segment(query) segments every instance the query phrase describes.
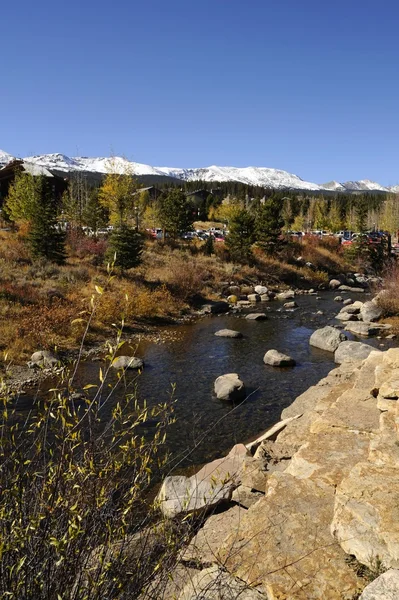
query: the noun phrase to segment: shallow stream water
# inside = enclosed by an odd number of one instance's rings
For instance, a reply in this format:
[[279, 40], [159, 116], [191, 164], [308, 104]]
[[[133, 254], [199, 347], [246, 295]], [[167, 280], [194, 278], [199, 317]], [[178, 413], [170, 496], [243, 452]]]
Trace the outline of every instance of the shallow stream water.
[[[313, 331], [328, 324], [338, 324], [334, 317], [343, 305], [333, 302], [336, 292], [321, 292], [321, 300], [310, 294], [295, 298], [299, 308], [287, 311], [280, 302], [259, 303], [254, 307], [241, 313], [205, 317], [191, 323], [167, 328], [167, 341], [159, 344], [144, 341], [140, 343], [135, 354], [145, 360], [145, 368], [139, 377], [133, 372], [127, 372], [127, 382], [136, 382], [139, 398], [147, 401], [149, 406], [169, 400], [172, 385], [175, 387], [175, 422], [168, 430], [167, 444], [175, 457], [180, 457], [182, 466], [204, 463], [222, 455], [233, 445], [255, 437], [279, 420], [281, 411], [310, 386], [315, 384], [334, 367], [333, 354], [313, 348], [309, 345], [309, 338]], [[246, 386], [248, 397], [239, 407], [218, 401], [213, 394], [214, 380], [220, 375], [237, 371]], [[292, 356], [298, 362], [294, 368], [274, 368], [263, 364], [263, 355], [271, 347]], [[81, 362], [75, 383], [77, 387], [97, 381], [100, 362]], [[222, 328], [236, 329], [244, 335], [242, 339], [217, 338], [213, 333]], [[251, 321], [244, 319], [247, 312], [267, 312], [268, 321]], [[396, 342], [375, 339], [363, 340], [376, 347], [388, 348]], [[143, 428], [143, 433], [150, 435], [156, 423], [149, 421]], [[369, 300], [368, 294], [350, 295], [354, 299]], [[115, 403], [122, 390], [117, 391], [109, 406]], [[111, 382], [116, 380], [116, 375], [112, 373]], [[321, 310], [323, 315], [315, 314]]]

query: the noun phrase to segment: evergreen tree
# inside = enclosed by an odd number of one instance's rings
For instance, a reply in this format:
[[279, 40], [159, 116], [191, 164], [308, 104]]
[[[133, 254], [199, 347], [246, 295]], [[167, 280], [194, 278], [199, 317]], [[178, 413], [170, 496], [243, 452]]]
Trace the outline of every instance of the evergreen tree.
[[43, 257], [61, 264], [65, 259], [65, 235], [59, 228], [57, 220], [57, 207], [46, 178], [42, 176], [33, 176], [28, 173], [22, 172], [17, 175], [6, 200], [7, 210], [11, 219], [19, 226], [24, 225], [27, 232], [25, 241], [33, 257]]
[[175, 239], [183, 233], [192, 229], [193, 220], [193, 216], [191, 208], [187, 202], [184, 191], [177, 188], [174, 188], [169, 190], [159, 198], [158, 214], [161, 225], [164, 231], [168, 233], [171, 239]]
[[107, 262], [112, 262], [123, 271], [134, 267], [140, 264], [143, 247], [143, 239], [140, 233], [133, 228], [125, 224], [122, 224], [114, 229], [109, 239], [109, 243], [106, 258]]
[[281, 243], [281, 230], [284, 225], [284, 220], [281, 215], [282, 209], [281, 200], [277, 197], [271, 196], [260, 206], [256, 214], [255, 223], [255, 236], [257, 244], [268, 254], [272, 254], [277, 251]]
[[249, 262], [252, 256], [251, 246], [254, 242], [255, 224], [254, 216], [249, 213], [246, 209], [238, 209], [232, 216], [229, 226], [229, 232], [226, 238], [226, 246], [228, 249], [232, 260], [244, 263]]
[[88, 194], [87, 202], [82, 213], [82, 224], [90, 228], [95, 232], [99, 229], [106, 226], [109, 221], [109, 209], [99, 202], [99, 188], [92, 188]]

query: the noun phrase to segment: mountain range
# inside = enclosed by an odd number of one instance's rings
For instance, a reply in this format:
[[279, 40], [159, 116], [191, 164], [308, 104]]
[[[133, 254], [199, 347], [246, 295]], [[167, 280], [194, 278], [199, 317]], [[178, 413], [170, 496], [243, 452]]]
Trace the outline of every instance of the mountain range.
[[[45, 168], [58, 174], [67, 174], [78, 172], [100, 176], [109, 172], [128, 173], [145, 179], [183, 181], [230, 182], [239, 182], [244, 184], [279, 190], [295, 190], [321, 192], [399, 192], [399, 185], [386, 187], [369, 180], [349, 181], [342, 183], [334, 181], [323, 184], [319, 184], [306, 181], [295, 175], [283, 170], [263, 167], [238, 167], [214, 166], [199, 168], [185, 168], [153, 167], [149, 165], [133, 162], [121, 157], [105, 158], [71, 157], [58, 153], [26, 157], [22, 159], [39, 167]], [[12, 155], [0, 150], [0, 168], [15, 159]]]

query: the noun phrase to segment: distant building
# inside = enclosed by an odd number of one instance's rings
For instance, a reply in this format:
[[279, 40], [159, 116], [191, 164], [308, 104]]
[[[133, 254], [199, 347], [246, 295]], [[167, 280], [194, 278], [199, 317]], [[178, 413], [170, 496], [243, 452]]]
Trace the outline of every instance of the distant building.
[[2, 205], [8, 194], [9, 187], [13, 183], [18, 172], [24, 172], [29, 173], [34, 176], [43, 176], [48, 180], [53, 193], [54, 200], [58, 201], [61, 197], [68, 184], [65, 179], [52, 173], [51, 171], [42, 166], [19, 159], [15, 159], [0, 169], [0, 206]]

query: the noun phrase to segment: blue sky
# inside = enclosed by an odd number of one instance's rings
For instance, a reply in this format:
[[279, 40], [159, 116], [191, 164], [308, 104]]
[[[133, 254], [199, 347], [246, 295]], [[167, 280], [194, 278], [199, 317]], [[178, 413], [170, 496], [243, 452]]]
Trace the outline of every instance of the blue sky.
[[113, 154], [156, 166], [196, 167], [212, 165], [263, 166], [285, 169], [313, 182], [369, 178], [386, 185], [399, 183], [399, 4], [393, 0], [316, 0], [159, 0], [69, 1], [61, 4], [46, 0], [21, 0], [2, 6], [1, 21], [0, 148], [18, 156], [58, 152], [69, 155], [102, 156]]

